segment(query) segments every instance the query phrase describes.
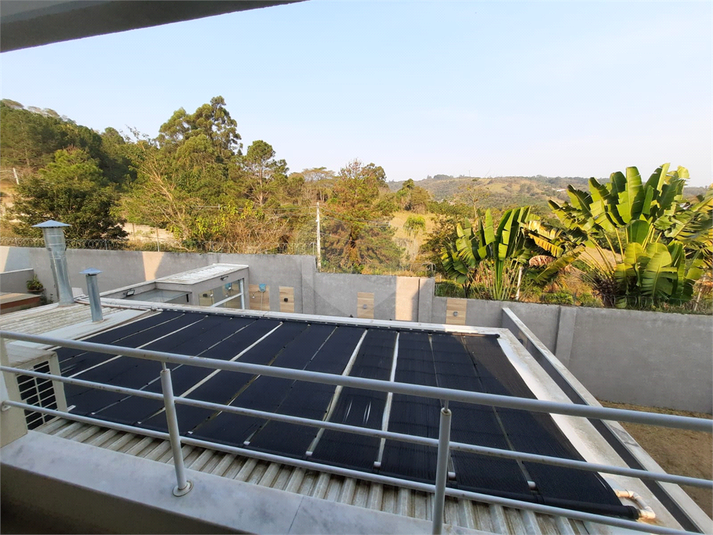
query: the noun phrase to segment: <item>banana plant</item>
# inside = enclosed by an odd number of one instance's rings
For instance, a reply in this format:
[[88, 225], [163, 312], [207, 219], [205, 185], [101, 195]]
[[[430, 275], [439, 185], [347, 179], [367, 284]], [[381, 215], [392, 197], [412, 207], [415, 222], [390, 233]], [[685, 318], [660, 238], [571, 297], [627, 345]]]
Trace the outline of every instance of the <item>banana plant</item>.
[[[550, 200], [550, 208], [563, 225], [564, 229], [550, 229], [536, 222], [528, 224], [527, 234], [557, 259], [539, 277], [550, 277], [557, 270], [578, 259], [584, 262], [605, 303], [622, 306], [641, 296], [650, 302], [673, 301], [683, 302], [691, 298], [693, 285], [705, 268], [713, 265], [713, 227], [711, 219], [713, 204], [713, 189], [692, 203], [683, 203], [683, 189], [689, 174], [684, 167], [669, 172], [669, 163], [658, 168], [644, 184], [636, 167], [611, 174], [609, 183], [601, 184], [595, 178], [589, 179], [589, 192], [568, 187], [570, 202], [562, 205]], [[582, 254], [592, 250], [596, 254]]]
[[453, 238], [442, 250], [441, 258], [447, 277], [463, 285], [467, 296], [480, 271], [486, 270], [488, 275], [485, 279], [490, 295], [494, 299], [503, 300], [511, 298], [515, 285], [515, 266], [524, 264], [526, 249], [526, 237], [523, 230], [531, 218], [529, 206], [506, 211], [502, 216], [496, 229], [494, 224], [491, 211], [487, 210], [483, 218], [476, 224], [472, 225], [467, 220], [462, 224], [457, 224]]
[[695, 282], [703, 275], [704, 261], [700, 253], [696, 254], [690, 259], [686, 259], [684, 243], [673, 241], [665, 245], [660, 240], [660, 235], [651, 232], [651, 226], [648, 222], [639, 220], [630, 234], [623, 260], [616, 267], [614, 276], [619, 288], [615, 305], [620, 309], [632, 304], [642, 304], [656, 305], [662, 302], [685, 302], [691, 299]]

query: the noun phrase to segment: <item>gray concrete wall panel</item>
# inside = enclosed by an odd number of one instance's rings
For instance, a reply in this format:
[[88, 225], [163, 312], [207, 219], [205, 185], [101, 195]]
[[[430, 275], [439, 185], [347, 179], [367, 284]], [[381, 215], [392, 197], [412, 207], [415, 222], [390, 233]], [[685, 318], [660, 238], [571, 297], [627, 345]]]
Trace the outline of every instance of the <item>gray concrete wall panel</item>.
[[28, 268], [9, 271], [0, 273], [0, 291], [4, 292], [19, 293], [27, 293], [27, 281], [32, 279], [34, 275], [34, 269]]
[[359, 275], [351, 274], [315, 273], [315, 288], [316, 313], [320, 315], [351, 317], [357, 317], [357, 293], [362, 292], [374, 293], [374, 318], [379, 319], [394, 320], [396, 313], [396, 303], [397, 277], [393, 276]]
[[711, 413], [713, 409], [713, 319], [709, 316], [688, 315], [621, 310], [578, 308], [569, 369], [595, 396], [607, 400]]

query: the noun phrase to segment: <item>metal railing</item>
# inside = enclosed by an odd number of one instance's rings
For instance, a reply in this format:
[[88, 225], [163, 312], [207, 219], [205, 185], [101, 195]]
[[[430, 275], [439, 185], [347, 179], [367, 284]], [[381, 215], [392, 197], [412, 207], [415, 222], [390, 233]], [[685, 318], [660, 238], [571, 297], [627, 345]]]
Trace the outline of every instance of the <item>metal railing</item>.
[[[3, 410], [14, 407], [86, 423], [171, 441], [177, 484], [172, 491], [178, 497], [191, 491], [191, 483], [187, 480], [181, 450], [182, 444], [204, 447], [272, 462], [276, 462], [334, 474], [403, 487], [434, 494], [433, 507], [433, 534], [442, 533], [445, 496], [469, 499], [546, 514], [653, 533], [691, 533], [655, 525], [454, 489], [446, 486], [448, 457], [451, 450], [552, 465], [712, 489], [713, 481], [691, 477], [632, 469], [455, 442], [450, 441], [451, 412], [447, 406], [452, 401], [554, 414], [639, 423], [713, 433], [713, 421], [705, 419], [563, 403], [449, 389], [244, 363], [50, 337], [0, 331], [0, 340], [9, 339], [154, 361], [161, 363], [160, 376], [163, 394], [0, 365], [1, 372], [25, 375], [128, 395], [163, 401], [169, 433], [165, 433], [50, 409], [11, 400], [3, 401]], [[438, 399], [442, 401], [438, 440], [411, 435], [291, 416], [174, 396], [168, 363], [259, 375], [391, 393]], [[433, 485], [260, 452], [180, 435], [175, 408], [176, 403], [219, 411], [423, 445], [437, 448], [437, 476]]]

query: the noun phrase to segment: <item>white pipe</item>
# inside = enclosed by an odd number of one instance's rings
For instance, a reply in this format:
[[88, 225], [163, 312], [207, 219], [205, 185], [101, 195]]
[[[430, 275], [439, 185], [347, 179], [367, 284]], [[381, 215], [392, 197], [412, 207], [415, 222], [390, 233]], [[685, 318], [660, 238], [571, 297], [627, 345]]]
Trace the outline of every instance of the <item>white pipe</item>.
[[[388, 431], [388, 425], [390, 417], [390, 413], [393, 400], [393, 392], [388, 392], [382, 419], [382, 431]], [[397, 332], [392, 358], [392, 366], [389, 379], [390, 382], [394, 383], [398, 358], [399, 342], [400, 333]], [[380, 442], [377, 458], [374, 464], [375, 468], [380, 469], [383, 458], [383, 454], [385, 446], [385, 440], [383, 437]]]

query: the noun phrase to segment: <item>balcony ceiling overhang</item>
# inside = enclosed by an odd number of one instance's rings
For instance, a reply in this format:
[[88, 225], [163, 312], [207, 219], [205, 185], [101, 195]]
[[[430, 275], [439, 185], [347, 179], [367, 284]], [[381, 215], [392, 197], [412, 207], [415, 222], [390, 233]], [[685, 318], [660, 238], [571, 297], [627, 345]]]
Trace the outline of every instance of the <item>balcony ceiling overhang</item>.
[[4, 52], [93, 36], [154, 26], [240, 11], [291, 3], [304, 0], [178, 0], [147, 1], [123, 0], [3, 0], [0, 4], [0, 51]]

